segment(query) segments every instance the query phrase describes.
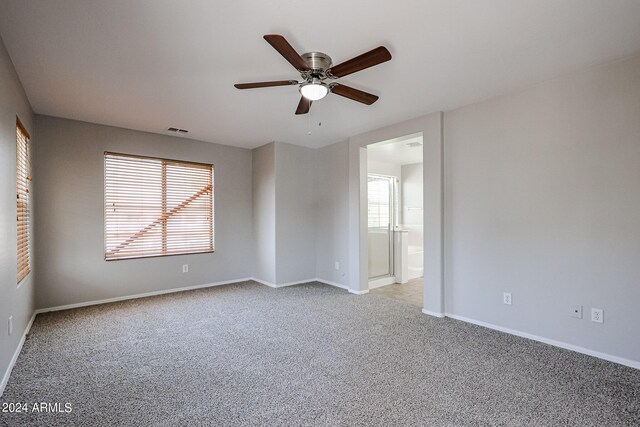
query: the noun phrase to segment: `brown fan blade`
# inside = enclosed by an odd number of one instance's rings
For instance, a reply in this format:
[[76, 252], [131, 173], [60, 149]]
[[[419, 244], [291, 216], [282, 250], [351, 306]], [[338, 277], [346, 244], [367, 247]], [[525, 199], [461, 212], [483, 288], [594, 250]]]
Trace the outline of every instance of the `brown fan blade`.
[[331, 85], [331, 92], [336, 94], [365, 104], [370, 105], [377, 101], [379, 97], [375, 95], [347, 86], [335, 83]]
[[388, 61], [392, 58], [390, 52], [385, 47], [381, 46], [333, 67], [328, 71], [335, 77], [342, 77], [365, 69], [379, 64]]
[[233, 85], [238, 89], [244, 89], [259, 88], [279, 86], [295, 85], [299, 83], [294, 80], [284, 80], [280, 81], [259, 82], [253, 83], [242, 83]]
[[307, 114], [309, 111], [312, 101], [309, 100], [303, 96], [302, 95], [295, 113], [296, 115]]
[[282, 35], [274, 34], [269, 34], [264, 36], [264, 39], [270, 44], [290, 63], [299, 71], [309, 71], [310, 69], [307, 64], [287, 41]]

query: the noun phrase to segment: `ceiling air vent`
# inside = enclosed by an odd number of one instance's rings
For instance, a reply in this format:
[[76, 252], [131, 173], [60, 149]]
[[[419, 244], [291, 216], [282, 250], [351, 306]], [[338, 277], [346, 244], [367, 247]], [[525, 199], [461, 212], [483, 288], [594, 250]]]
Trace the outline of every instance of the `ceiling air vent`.
[[171, 127], [167, 129], [167, 131], [177, 133], [188, 133], [188, 130], [178, 128], [174, 127]]

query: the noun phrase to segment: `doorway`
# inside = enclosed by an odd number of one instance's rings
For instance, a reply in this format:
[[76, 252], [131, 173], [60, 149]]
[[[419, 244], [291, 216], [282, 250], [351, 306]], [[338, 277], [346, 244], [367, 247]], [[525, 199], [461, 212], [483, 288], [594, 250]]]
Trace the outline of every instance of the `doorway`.
[[444, 179], [443, 136], [444, 116], [441, 111], [349, 138], [348, 146], [349, 180], [348, 232], [347, 236], [349, 252], [349, 292], [356, 294], [370, 293], [368, 274], [367, 192], [367, 180], [369, 149], [374, 144], [395, 138], [407, 140], [411, 137], [421, 136], [423, 144], [423, 196], [424, 200], [423, 213], [423, 299], [422, 312], [431, 316], [444, 317], [445, 310], [444, 299], [444, 275], [446, 266], [443, 258], [445, 239], [443, 220], [444, 210]]
[[367, 145], [367, 232], [368, 254], [368, 284], [370, 289], [381, 295], [422, 306], [423, 298], [423, 260], [424, 256], [423, 197], [423, 141], [422, 134], [416, 134]]

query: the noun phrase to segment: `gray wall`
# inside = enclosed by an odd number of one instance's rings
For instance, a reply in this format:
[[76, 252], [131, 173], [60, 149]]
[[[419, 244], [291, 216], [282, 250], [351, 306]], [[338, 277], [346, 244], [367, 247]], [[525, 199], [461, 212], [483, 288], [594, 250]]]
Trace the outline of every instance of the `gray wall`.
[[[423, 182], [423, 163], [417, 163], [415, 164], [402, 165], [401, 170], [402, 176], [401, 180], [402, 202], [402, 224], [418, 225], [422, 225], [423, 191], [422, 192]], [[409, 210], [409, 208], [419, 208]]]
[[276, 277], [276, 201], [275, 146], [274, 142], [252, 150], [253, 162], [252, 174], [253, 186], [253, 224], [255, 260], [255, 266], [254, 277], [275, 285]]
[[[4, 45], [0, 38], [0, 389], [7, 368], [32, 315], [34, 307], [34, 277], [35, 257], [31, 253], [31, 273], [17, 286], [17, 248], [16, 199], [16, 115], [31, 135], [31, 144], [35, 145], [36, 138], [33, 126], [32, 110]], [[8, 316], [13, 316], [13, 335], [8, 335]]]
[[279, 142], [272, 142], [253, 150], [253, 215], [256, 265], [254, 277], [271, 285], [282, 285], [316, 278], [316, 196], [315, 192], [316, 178], [316, 150]]
[[[37, 172], [35, 183], [35, 200], [38, 207], [35, 217], [35, 252], [38, 259], [37, 307], [49, 307], [249, 277], [253, 274], [252, 189], [251, 177], [252, 157], [250, 150], [124, 129], [44, 116], [36, 116], [36, 134], [40, 135], [41, 143], [37, 145], [35, 168]], [[104, 168], [102, 154], [107, 151], [213, 163], [215, 167], [215, 253], [105, 262], [103, 240], [104, 221], [103, 202]], [[189, 273], [182, 273], [182, 265], [189, 263]]]
[[314, 149], [277, 142], [275, 146], [276, 202], [276, 284], [283, 284], [316, 278], [316, 196], [315, 192], [316, 150]]
[[401, 187], [402, 199], [401, 208], [402, 226], [409, 230], [408, 243], [411, 246], [423, 246], [423, 163], [403, 165], [401, 168]]
[[[316, 219], [317, 223], [316, 234], [316, 274], [319, 279], [328, 281], [345, 287], [349, 287], [349, 264], [348, 260], [349, 250], [348, 208], [349, 204], [348, 179], [348, 143], [344, 141], [318, 149], [316, 154], [317, 166], [316, 198], [317, 202]], [[335, 261], [339, 262], [339, 270], [335, 269]]]
[[[450, 313], [634, 360], [640, 362], [640, 258], [640, 56], [595, 67], [512, 94], [453, 111], [445, 114], [446, 252], [446, 310]], [[589, 321], [591, 307], [604, 308], [604, 325]], [[582, 303], [586, 317], [581, 320], [569, 317], [570, 306]], [[512, 292], [513, 306], [502, 305], [502, 291]]]

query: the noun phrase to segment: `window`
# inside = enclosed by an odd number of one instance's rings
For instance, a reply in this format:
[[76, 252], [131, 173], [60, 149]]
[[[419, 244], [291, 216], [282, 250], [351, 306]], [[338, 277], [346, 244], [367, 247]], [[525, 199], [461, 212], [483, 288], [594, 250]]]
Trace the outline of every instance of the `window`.
[[105, 260], [112, 260], [212, 252], [214, 251], [213, 189], [213, 165], [111, 153], [105, 153]]
[[31, 172], [29, 135], [18, 119], [16, 121], [16, 151], [17, 199], [17, 282], [19, 283], [30, 273], [30, 210], [31, 204], [30, 192]]
[[368, 228], [377, 228], [388, 229], [397, 225], [399, 214], [399, 208], [397, 190], [397, 183], [398, 179], [395, 177], [372, 174], [368, 174]]

